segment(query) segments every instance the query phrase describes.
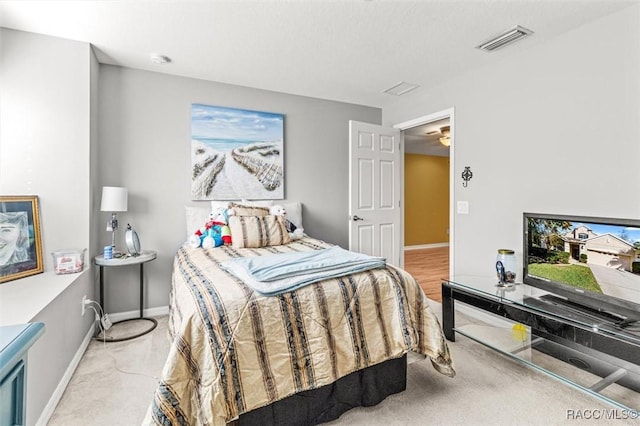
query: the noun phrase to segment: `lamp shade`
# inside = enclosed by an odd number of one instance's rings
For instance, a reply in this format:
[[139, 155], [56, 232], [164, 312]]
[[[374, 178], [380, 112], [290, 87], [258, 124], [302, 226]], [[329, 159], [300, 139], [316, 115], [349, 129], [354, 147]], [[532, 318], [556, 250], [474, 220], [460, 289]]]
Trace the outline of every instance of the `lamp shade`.
[[101, 211], [114, 212], [122, 212], [127, 211], [128, 189], [121, 187], [114, 187], [106, 186], [102, 188]]

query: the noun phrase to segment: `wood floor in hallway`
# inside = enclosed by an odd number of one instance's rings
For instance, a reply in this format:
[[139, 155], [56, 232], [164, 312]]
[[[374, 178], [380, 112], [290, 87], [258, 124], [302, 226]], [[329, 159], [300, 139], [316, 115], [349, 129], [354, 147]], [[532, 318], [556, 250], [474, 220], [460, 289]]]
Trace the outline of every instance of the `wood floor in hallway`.
[[404, 255], [404, 269], [414, 276], [427, 296], [434, 301], [441, 302], [441, 283], [443, 278], [446, 279], [449, 277], [449, 247], [437, 247], [435, 248], [430, 248], [410, 250], [405, 250]]

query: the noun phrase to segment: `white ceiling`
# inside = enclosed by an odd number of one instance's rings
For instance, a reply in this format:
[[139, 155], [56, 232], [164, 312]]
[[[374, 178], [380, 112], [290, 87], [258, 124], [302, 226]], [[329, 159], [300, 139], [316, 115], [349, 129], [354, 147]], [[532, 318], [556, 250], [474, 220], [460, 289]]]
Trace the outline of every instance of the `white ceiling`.
[[425, 155], [442, 156], [446, 157], [450, 156], [450, 148], [441, 144], [439, 139], [442, 135], [440, 129], [445, 126], [450, 126], [450, 118], [443, 119], [428, 123], [422, 125], [407, 129], [403, 131], [403, 140], [406, 153], [420, 154]]
[[[403, 96], [403, 100], [456, 75], [504, 58], [522, 49], [528, 49], [585, 23], [633, 4], [639, 0], [475, 0], [459, 1], [345, 0], [305, 1], [301, 0], [225, 1], [216, 0], [112, 1], [0, 1], [0, 26], [87, 42], [93, 45], [100, 62], [134, 68], [383, 108], [396, 102], [400, 98], [381, 92], [401, 81], [418, 84], [420, 88]], [[517, 24], [535, 31], [533, 36], [492, 53], [481, 52], [473, 47]], [[173, 62], [163, 65], [154, 64], [149, 59], [151, 52], [169, 56]]]

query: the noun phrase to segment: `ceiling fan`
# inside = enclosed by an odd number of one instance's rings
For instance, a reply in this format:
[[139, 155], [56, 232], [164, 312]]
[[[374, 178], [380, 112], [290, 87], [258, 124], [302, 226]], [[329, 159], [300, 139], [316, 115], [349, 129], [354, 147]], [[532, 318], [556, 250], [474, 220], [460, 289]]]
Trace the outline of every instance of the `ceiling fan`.
[[450, 147], [450, 126], [443, 126], [437, 131], [435, 131], [427, 132], [427, 135], [440, 135], [439, 140], [442, 145], [446, 147]]

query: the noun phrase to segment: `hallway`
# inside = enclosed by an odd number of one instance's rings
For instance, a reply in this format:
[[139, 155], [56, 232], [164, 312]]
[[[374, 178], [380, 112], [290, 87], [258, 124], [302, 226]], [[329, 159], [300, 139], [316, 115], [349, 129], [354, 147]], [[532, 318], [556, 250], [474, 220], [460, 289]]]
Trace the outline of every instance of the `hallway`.
[[414, 276], [429, 299], [439, 302], [441, 302], [441, 280], [449, 277], [449, 246], [411, 250], [405, 250], [404, 255], [405, 262], [404, 267], [410, 274]]

